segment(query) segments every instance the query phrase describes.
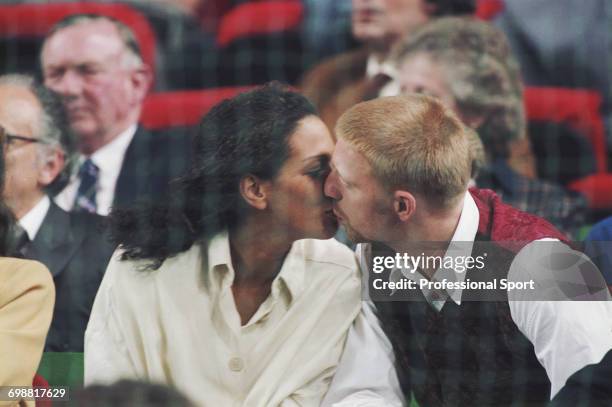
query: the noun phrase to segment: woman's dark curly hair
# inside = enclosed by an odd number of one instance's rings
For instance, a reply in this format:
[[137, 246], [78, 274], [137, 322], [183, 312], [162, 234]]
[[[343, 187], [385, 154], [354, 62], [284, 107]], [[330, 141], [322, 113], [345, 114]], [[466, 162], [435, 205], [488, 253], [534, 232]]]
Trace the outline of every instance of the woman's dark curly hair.
[[194, 153], [192, 165], [188, 173], [174, 182], [171, 194], [166, 202], [154, 204], [142, 204], [126, 209], [116, 209], [111, 214], [110, 219], [112, 239], [123, 249], [122, 259], [148, 259], [152, 261], [146, 268], [156, 269], [168, 258], [189, 249], [195, 241], [207, 239], [222, 230], [235, 228], [244, 218], [247, 207], [239, 192], [239, 180], [249, 173], [265, 180], [273, 179], [289, 155], [289, 137], [295, 130], [300, 120], [316, 113], [314, 106], [303, 96], [278, 83], [271, 83], [222, 102], [212, 108], [201, 121], [193, 143]]

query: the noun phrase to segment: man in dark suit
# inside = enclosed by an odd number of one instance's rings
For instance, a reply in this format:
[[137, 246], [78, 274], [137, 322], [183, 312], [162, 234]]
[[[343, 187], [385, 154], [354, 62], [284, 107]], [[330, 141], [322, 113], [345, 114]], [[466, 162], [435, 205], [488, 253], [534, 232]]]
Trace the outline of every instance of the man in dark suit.
[[29, 77], [18, 75], [0, 76], [0, 124], [6, 137], [6, 182], [2, 192], [5, 201], [18, 221], [15, 254], [30, 259], [38, 260], [47, 266], [52, 273], [56, 289], [56, 301], [45, 350], [82, 352], [84, 334], [95, 295], [113, 249], [100, 226], [101, 216], [88, 213], [67, 213], [54, 204], [46, 194], [46, 190], [61, 179], [71, 152], [70, 135], [63, 127], [62, 106], [56, 96]]
[[78, 148], [82, 155], [78, 163], [79, 171], [72, 176], [66, 187], [55, 198], [56, 203], [66, 210], [94, 212], [106, 216], [112, 206], [126, 206], [138, 200], [151, 200], [168, 193], [168, 181], [182, 174], [188, 161], [189, 141], [185, 134], [152, 134], [137, 125], [143, 100], [151, 84], [152, 75], [149, 67], [143, 62], [136, 39], [128, 27], [117, 21], [103, 16], [73, 15], [59, 22], [48, 35], [43, 45], [41, 59], [45, 85], [62, 97], [71, 127], [78, 139]]
[[352, 31], [355, 38], [364, 44], [362, 48], [335, 56], [322, 62], [307, 73], [302, 83], [303, 92], [317, 107], [325, 123], [332, 129], [342, 113], [356, 103], [380, 96], [391, 96], [399, 94], [399, 88], [397, 84], [395, 68], [390, 59], [393, 47], [412, 31], [433, 18], [446, 15], [472, 14], [475, 10], [475, 0], [352, 0]]

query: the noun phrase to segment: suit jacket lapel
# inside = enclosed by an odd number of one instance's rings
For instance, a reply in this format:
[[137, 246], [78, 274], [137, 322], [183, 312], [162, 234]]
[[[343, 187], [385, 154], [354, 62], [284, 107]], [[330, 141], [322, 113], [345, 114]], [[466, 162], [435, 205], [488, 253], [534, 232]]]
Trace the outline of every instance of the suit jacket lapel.
[[140, 188], [139, 181], [142, 182], [142, 172], [147, 170], [149, 162], [145, 162], [149, 156], [148, 152], [149, 146], [148, 139], [151, 137], [148, 131], [139, 126], [125, 153], [120, 172], [117, 181], [114, 193], [113, 206], [124, 206], [131, 203], [138, 197]]
[[75, 231], [71, 226], [70, 214], [59, 208], [53, 201], [35, 238], [28, 249], [27, 257], [44, 263], [50, 270], [54, 278], [63, 271], [69, 261], [74, 255], [79, 247], [83, 238], [83, 234]]

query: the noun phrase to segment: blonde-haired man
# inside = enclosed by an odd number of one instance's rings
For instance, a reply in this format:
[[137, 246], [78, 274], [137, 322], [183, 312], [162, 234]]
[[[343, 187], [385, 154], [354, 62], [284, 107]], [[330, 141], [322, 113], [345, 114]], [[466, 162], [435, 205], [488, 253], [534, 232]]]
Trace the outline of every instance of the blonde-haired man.
[[[410, 229], [407, 234], [416, 240], [447, 240], [455, 225], [455, 216], [461, 212], [462, 200], [471, 175], [472, 158], [470, 150], [470, 139], [459, 119], [440, 103], [425, 97], [416, 97], [407, 99], [389, 98], [382, 102], [358, 104], [341, 117], [336, 128], [339, 138], [335, 154], [334, 169], [326, 183], [328, 195], [339, 200], [335, 209], [338, 216], [343, 220], [349, 239], [355, 242], [368, 241], [379, 241], [391, 246], [395, 239], [404, 240], [404, 235], [397, 227], [404, 228], [395, 218], [431, 216], [438, 220], [448, 218], [452, 219], [448, 225], [418, 231], [413, 228], [412, 222], [405, 226]], [[392, 210], [385, 208], [388, 197], [393, 200]], [[403, 189], [404, 185], [411, 185], [410, 192]], [[415, 212], [417, 206], [422, 207], [427, 210]], [[349, 162], [352, 168], [342, 168]], [[385, 236], [393, 236], [392, 242]], [[408, 136], [412, 142], [406, 144]], [[354, 216], [346, 216], [345, 211]]]
[[[367, 283], [371, 298], [375, 300], [379, 318], [394, 348], [397, 371], [404, 395], [412, 392], [420, 405], [500, 405], [546, 402], [559, 394], [565, 396], [593, 385], [587, 366], [610, 366], [612, 359], [612, 305], [605, 283], [601, 277], [596, 290], [580, 279], [578, 292], [570, 293], [558, 276], [576, 278], [581, 275], [573, 268], [559, 270], [555, 261], [535, 263], [541, 259], [555, 260], [557, 256], [572, 256], [586, 266], [593, 264], [566, 245], [566, 238], [546, 221], [505, 204], [490, 190], [467, 189], [472, 167], [471, 136], [456, 115], [439, 101], [423, 95], [410, 94], [360, 103], [341, 116], [336, 127], [338, 142], [331, 161], [332, 170], [325, 184], [325, 194], [335, 200], [334, 211], [347, 231], [348, 236], [357, 243], [382, 243], [393, 252], [377, 252], [368, 245], [359, 245], [357, 251], [365, 264], [376, 264], [383, 253], [388, 275], [374, 268]], [[474, 285], [470, 282], [502, 284], [502, 280], [525, 283], [525, 290], [511, 292], [499, 286]], [[433, 266], [413, 261], [439, 256], [445, 265]], [[467, 268], [460, 269], [458, 260], [475, 258]], [[598, 388], [606, 399], [611, 396], [605, 384]], [[577, 297], [594, 301], [551, 301]], [[359, 354], [359, 346], [353, 342], [353, 348], [344, 353]], [[412, 258], [412, 263], [400, 262], [405, 258]]]

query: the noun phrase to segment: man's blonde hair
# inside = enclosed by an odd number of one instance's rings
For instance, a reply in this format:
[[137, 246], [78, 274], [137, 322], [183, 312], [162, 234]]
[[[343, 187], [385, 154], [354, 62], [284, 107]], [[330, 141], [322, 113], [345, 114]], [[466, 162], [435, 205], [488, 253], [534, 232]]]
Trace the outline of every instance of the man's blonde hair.
[[388, 189], [403, 189], [423, 195], [429, 203], [439, 207], [447, 207], [453, 204], [467, 188], [472, 166], [472, 158], [469, 135], [461, 122], [454, 113], [437, 100], [427, 96], [415, 94], [381, 98], [357, 104], [342, 115], [336, 126], [336, 135], [349, 143], [367, 159], [371, 166], [375, 177]]

